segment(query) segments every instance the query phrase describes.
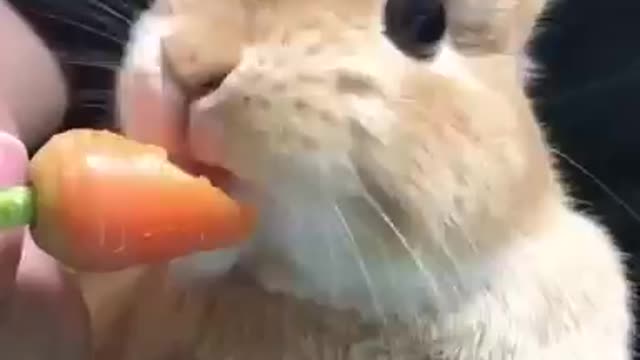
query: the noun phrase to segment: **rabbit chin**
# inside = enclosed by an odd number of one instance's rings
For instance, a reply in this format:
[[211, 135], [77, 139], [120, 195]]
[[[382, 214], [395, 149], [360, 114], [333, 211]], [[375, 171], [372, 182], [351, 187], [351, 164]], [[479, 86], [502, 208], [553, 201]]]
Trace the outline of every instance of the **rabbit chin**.
[[355, 310], [366, 320], [384, 321], [398, 317], [408, 322], [415, 321], [417, 316], [424, 311], [424, 301], [433, 292], [425, 278], [431, 277], [437, 269], [426, 269], [412, 258], [393, 259], [386, 244], [390, 239], [382, 237], [390, 232], [366, 210], [362, 210], [356, 198], [333, 202], [319, 197], [301, 196], [295, 199], [290, 193], [285, 197], [274, 197], [262, 213], [262, 223], [258, 232], [242, 247], [220, 251], [196, 254], [172, 261], [170, 271], [177, 284], [186, 288], [206, 286], [227, 273], [233, 267], [250, 275], [267, 291], [289, 295], [337, 310]]

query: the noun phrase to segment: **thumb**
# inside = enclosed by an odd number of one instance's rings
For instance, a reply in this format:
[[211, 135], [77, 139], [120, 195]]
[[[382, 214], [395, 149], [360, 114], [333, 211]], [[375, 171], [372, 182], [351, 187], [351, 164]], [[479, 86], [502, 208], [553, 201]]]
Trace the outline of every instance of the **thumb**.
[[28, 162], [28, 156], [27, 151], [23, 143], [12, 135], [4, 132], [0, 132], [0, 188], [18, 185], [24, 183], [26, 178], [26, 170]]
[[[25, 147], [23, 143], [13, 136], [4, 132], [0, 132], [0, 189], [25, 183], [28, 160], [28, 155]], [[17, 267], [20, 259], [22, 239], [24, 235], [24, 228], [5, 231], [0, 231], [0, 305], [12, 289], [14, 285]]]

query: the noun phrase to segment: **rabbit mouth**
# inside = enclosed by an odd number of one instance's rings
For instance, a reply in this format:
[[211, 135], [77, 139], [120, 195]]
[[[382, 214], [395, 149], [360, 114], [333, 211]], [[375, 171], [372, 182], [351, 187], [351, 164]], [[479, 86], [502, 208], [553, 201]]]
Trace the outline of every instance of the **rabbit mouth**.
[[210, 156], [206, 159], [198, 159], [192, 155], [190, 147], [191, 137], [187, 132], [190, 125], [189, 105], [198, 99], [184, 89], [172, 76], [170, 71], [162, 68], [159, 73], [148, 72], [137, 69], [120, 73], [118, 93], [119, 126], [124, 135], [139, 142], [153, 144], [164, 148], [169, 155], [169, 160], [191, 175], [205, 177], [215, 186], [221, 189], [230, 196], [235, 198], [233, 189], [237, 188], [241, 182], [243, 188], [249, 187], [229, 170], [223, 167], [217, 156], [213, 159], [215, 151], [209, 148], [207, 152]]

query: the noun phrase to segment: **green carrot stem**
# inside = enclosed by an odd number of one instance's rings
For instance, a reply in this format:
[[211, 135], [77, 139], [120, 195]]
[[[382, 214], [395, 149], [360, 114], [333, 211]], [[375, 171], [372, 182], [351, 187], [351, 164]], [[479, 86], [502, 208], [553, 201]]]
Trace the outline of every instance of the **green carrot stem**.
[[34, 192], [28, 187], [22, 186], [13, 187], [4, 189], [0, 189], [0, 229], [12, 228], [22, 226], [29, 225], [33, 219], [35, 210]]

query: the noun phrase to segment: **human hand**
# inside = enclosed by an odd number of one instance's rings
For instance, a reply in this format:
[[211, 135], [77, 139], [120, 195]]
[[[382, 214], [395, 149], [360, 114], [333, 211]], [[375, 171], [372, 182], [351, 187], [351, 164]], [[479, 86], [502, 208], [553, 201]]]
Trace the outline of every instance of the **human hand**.
[[[79, 291], [54, 260], [35, 245], [28, 232], [23, 229], [17, 229], [0, 234], [0, 350], [3, 358], [14, 360], [69, 360], [89, 358], [89, 340], [87, 312]], [[52, 57], [40, 41], [4, 1], [0, 0], [0, 102], [0, 188], [24, 183], [28, 160], [25, 146], [32, 146], [53, 132], [59, 124], [64, 111], [66, 99], [64, 83]]]

